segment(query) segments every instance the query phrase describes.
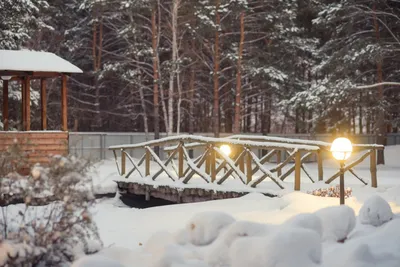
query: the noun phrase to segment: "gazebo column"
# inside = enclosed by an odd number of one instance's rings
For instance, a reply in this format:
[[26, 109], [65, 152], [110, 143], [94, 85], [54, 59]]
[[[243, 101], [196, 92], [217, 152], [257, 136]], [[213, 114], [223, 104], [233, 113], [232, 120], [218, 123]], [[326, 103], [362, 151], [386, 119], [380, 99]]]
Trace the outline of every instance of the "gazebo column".
[[62, 76], [62, 84], [61, 93], [62, 101], [61, 99], [62, 113], [62, 130], [64, 131], [68, 131], [67, 118], [67, 77], [64, 73]]
[[4, 131], [8, 131], [9, 127], [9, 109], [8, 105], [9, 95], [8, 97], [9, 91], [8, 93], [9, 85], [9, 81], [7, 80], [3, 80], [3, 127]]
[[43, 130], [47, 130], [47, 104], [46, 85], [46, 79], [42, 78], [41, 81], [41, 129]]
[[26, 84], [25, 79], [24, 77], [21, 81], [21, 89], [22, 99], [21, 104], [22, 104], [21, 108], [22, 114], [21, 122], [22, 130], [23, 132], [26, 128], [26, 89], [25, 91]]
[[30, 90], [31, 92], [30, 81], [31, 81], [29, 77], [27, 77], [25, 81], [26, 85], [25, 84], [26, 96], [26, 131], [30, 131], [31, 127], [31, 105]]

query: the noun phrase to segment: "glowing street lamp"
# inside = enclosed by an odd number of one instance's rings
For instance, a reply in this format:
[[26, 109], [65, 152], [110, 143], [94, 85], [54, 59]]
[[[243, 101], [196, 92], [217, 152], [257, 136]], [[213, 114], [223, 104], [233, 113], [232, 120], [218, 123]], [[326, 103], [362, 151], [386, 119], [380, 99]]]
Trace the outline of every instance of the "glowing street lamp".
[[220, 150], [227, 156], [229, 156], [231, 153], [231, 149], [229, 145], [223, 144], [225, 145], [221, 145], [220, 148]]
[[334, 158], [339, 161], [340, 165], [340, 203], [341, 205], [345, 204], [344, 195], [344, 172], [345, 162], [351, 155], [353, 148], [352, 149], [352, 144], [350, 140], [346, 138], [341, 137], [336, 139], [335, 139], [332, 144], [330, 150]]

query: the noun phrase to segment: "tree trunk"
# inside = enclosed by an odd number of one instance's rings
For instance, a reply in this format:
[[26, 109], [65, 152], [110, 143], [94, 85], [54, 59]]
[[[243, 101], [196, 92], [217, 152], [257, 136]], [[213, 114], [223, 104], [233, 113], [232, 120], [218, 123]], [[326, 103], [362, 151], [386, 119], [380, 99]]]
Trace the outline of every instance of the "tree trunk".
[[[158, 39], [157, 28], [156, 15], [157, 11], [156, 7], [153, 7], [151, 20], [152, 24], [152, 38], [153, 60], [153, 82], [154, 80], [153, 89], [153, 98], [154, 112], [153, 110], [154, 116], [154, 139], [160, 139], [159, 116], [159, 80], [158, 47]], [[155, 152], [159, 157], [159, 148], [155, 146]]]
[[216, 6], [215, 10], [216, 14], [216, 26], [215, 33], [214, 56], [214, 68], [213, 79], [214, 83], [213, 106], [213, 125], [214, 135], [215, 137], [219, 137], [219, 130], [220, 126], [219, 117], [219, 76], [220, 61], [219, 56], [219, 39], [220, 17], [219, 10], [220, 4], [220, 0], [216, 0]]
[[169, 128], [168, 135], [172, 134], [174, 127], [174, 87], [176, 71], [177, 59], [178, 50], [177, 37], [177, 22], [178, 12], [179, 0], [172, 0], [172, 8], [171, 17], [172, 21], [171, 25], [172, 35], [172, 49], [171, 66], [169, 83], [168, 100], [168, 117], [169, 123], [168, 121]]
[[242, 11], [240, 15], [240, 40], [238, 54], [237, 66], [236, 85], [235, 107], [234, 128], [233, 132], [237, 135], [240, 131], [240, 126], [241, 116], [240, 112], [241, 106], [240, 104], [241, 100], [241, 62], [243, 54], [244, 38], [244, 12]]
[[[385, 114], [383, 104], [383, 85], [378, 86], [378, 110], [376, 128], [375, 128], [377, 136], [376, 138], [377, 144], [386, 145], [386, 135]], [[383, 75], [382, 68], [383, 60], [380, 54], [377, 63], [377, 71], [378, 83], [383, 83]], [[374, 4], [374, 25], [376, 37], [377, 41], [380, 42], [380, 38], [379, 27], [375, 11], [376, 8]], [[378, 150], [377, 157], [377, 164], [385, 164], [384, 154], [384, 150]]]
[[362, 102], [362, 92], [360, 92], [359, 101], [359, 116], [358, 120], [359, 126], [358, 124], [359, 128], [359, 134], [363, 134], [363, 124], [362, 119], [363, 119]]

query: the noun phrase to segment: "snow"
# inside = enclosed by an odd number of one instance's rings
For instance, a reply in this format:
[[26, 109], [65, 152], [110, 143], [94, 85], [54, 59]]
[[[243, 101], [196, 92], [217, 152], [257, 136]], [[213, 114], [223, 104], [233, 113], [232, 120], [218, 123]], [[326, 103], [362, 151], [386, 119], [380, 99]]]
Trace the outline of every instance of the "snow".
[[79, 68], [67, 61], [63, 59], [52, 53], [46, 52], [42, 52], [26, 50], [0, 50], [0, 71], [25, 71], [46, 72], [69, 73], [82, 73], [83, 71]]

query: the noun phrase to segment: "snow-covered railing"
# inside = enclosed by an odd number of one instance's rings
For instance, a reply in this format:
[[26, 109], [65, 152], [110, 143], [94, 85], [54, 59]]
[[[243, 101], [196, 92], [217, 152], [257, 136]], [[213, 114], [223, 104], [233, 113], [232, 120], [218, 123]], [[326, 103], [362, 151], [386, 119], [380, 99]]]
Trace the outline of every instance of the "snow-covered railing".
[[[301, 168], [305, 172], [310, 180], [314, 181], [305, 169], [303, 165], [304, 161], [311, 155], [318, 152], [321, 149], [317, 146], [298, 144], [284, 144], [273, 142], [263, 142], [244, 140], [238, 140], [231, 138], [218, 138], [189, 135], [181, 135], [154, 140], [137, 144], [117, 145], [108, 148], [113, 151], [119, 173], [127, 178], [135, 172], [141, 177], [150, 177], [154, 181], [160, 174], [164, 173], [172, 180], [177, 182], [188, 183], [196, 174], [207, 183], [211, 183], [222, 184], [228, 179], [233, 177], [240, 180], [244, 184], [254, 188], [266, 179], [271, 179], [279, 188], [284, 189], [282, 181], [287, 177], [293, 173], [295, 178], [294, 190], [300, 190], [300, 182]], [[277, 161], [275, 167], [269, 169], [264, 164], [274, 155], [277, 150], [280, 153], [288, 151], [289, 155], [287, 159], [281, 162]], [[191, 158], [187, 149], [188, 144], [192, 144], [195, 143], [204, 148], [201, 155], [195, 159]], [[171, 144], [173, 148], [167, 151], [169, 155], [164, 163], [155, 152], [154, 147], [166, 146]], [[146, 153], [136, 162], [127, 151], [134, 149], [144, 149]], [[227, 156], [220, 150], [220, 146], [225, 144], [230, 146], [233, 151], [233, 155]], [[267, 150], [270, 152], [260, 158], [251, 150], [255, 149]], [[153, 173], [149, 164], [152, 160], [161, 168]], [[127, 173], [126, 162], [126, 158], [131, 162], [132, 167]], [[289, 164], [293, 159], [294, 164], [287, 170], [283, 172], [283, 168]], [[121, 163], [118, 162], [117, 151], [121, 151]], [[140, 167], [143, 163], [145, 166], [144, 175], [140, 170]], [[174, 161], [176, 158], [178, 163], [176, 168]], [[172, 171], [168, 166], [172, 166]]]
[[[112, 146], [108, 148], [113, 151], [118, 170], [121, 176], [128, 178], [135, 172], [142, 178], [149, 177], [154, 180], [164, 172], [172, 181], [187, 184], [196, 174], [207, 183], [223, 184], [228, 178], [235, 178], [242, 181], [246, 185], [254, 188], [266, 179], [271, 179], [280, 189], [285, 188], [282, 182], [294, 172], [294, 190], [300, 190], [301, 170], [313, 183], [314, 180], [304, 165], [305, 161], [312, 155], [316, 155], [318, 164], [318, 180], [323, 182], [323, 161], [321, 152], [329, 148], [330, 144], [325, 142], [261, 136], [248, 136], [238, 135], [225, 138], [218, 138], [189, 135], [168, 137], [141, 143]], [[347, 166], [344, 170], [350, 172], [363, 183], [368, 184], [365, 180], [356, 175], [353, 168], [369, 156], [370, 160], [371, 182], [373, 187], [377, 187], [376, 151], [384, 146], [374, 145], [356, 145], [357, 149], [367, 151]], [[144, 149], [144, 155], [136, 162], [131, 156], [129, 150]], [[162, 146], [169, 157], [163, 162], [155, 151]], [[232, 155], [226, 155], [220, 150], [220, 146], [225, 144], [232, 148]], [[197, 158], [193, 158], [189, 152], [192, 148], [203, 152]], [[269, 151], [266, 155], [259, 157], [253, 151], [254, 149]], [[340, 175], [339, 171], [325, 181], [329, 184]], [[161, 168], [156, 171], [151, 170], [150, 162], [154, 162]], [[266, 165], [276, 155], [275, 166], [271, 168]], [[127, 172], [126, 158], [132, 163], [132, 168]], [[121, 163], [118, 162], [118, 150], [121, 154]], [[286, 158], [282, 161], [282, 153], [288, 154]], [[144, 164], [144, 175], [139, 167]], [[291, 164], [289, 168], [283, 169]]]

